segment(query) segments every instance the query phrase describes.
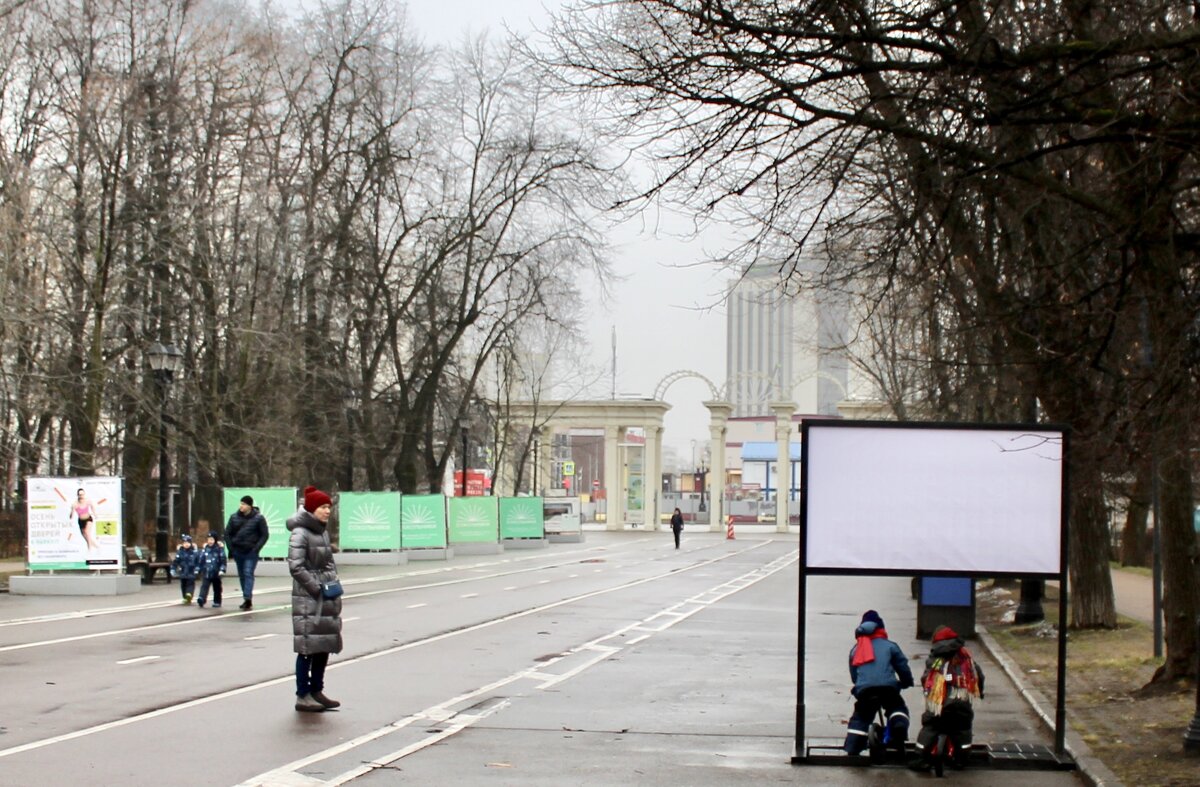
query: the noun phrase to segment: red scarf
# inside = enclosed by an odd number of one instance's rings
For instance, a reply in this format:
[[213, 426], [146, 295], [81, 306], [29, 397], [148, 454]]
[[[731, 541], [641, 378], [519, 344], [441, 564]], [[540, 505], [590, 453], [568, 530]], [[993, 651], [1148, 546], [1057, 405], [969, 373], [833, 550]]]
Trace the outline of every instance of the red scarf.
[[871, 640], [879, 638], [887, 638], [887, 633], [885, 629], [881, 627], [875, 630], [871, 635], [864, 635], [856, 637], [856, 645], [851, 664], [857, 667], [874, 661], [874, 650]]

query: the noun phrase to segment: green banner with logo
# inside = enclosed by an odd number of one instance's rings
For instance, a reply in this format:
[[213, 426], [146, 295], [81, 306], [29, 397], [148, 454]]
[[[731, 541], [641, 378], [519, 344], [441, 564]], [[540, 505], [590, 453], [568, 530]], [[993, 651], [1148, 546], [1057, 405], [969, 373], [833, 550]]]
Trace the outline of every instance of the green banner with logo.
[[403, 495], [401, 499], [401, 543], [404, 548], [444, 548], [446, 544], [446, 529], [445, 496], [438, 494], [431, 495]]
[[451, 543], [496, 543], [499, 537], [498, 513], [495, 497], [481, 496], [479, 497], [454, 497], [448, 499], [449, 539]]
[[246, 495], [252, 496], [255, 506], [265, 518], [268, 526], [269, 537], [259, 556], [263, 558], [286, 558], [290, 533], [286, 530], [286, 520], [296, 513], [298, 505], [298, 496], [296, 488], [224, 488], [224, 521], [222, 531], [227, 527], [230, 517], [239, 511], [240, 499]]
[[542, 497], [501, 497], [499, 501], [499, 511], [500, 533], [502, 539], [544, 538]]
[[399, 550], [401, 546], [401, 533], [400, 494], [396, 492], [344, 492], [339, 495], [337, 508], [339, 528], [339, 549], [344, 550]]

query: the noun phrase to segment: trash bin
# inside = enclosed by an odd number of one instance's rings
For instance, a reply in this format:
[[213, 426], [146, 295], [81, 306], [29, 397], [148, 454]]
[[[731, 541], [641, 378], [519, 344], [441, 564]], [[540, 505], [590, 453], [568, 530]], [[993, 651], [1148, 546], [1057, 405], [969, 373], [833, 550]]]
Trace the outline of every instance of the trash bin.
[[964, 638], [974, 637], [976, 612], [975, 584], [972, 578], [946, 577], [921, 577], [918, 596], [917, 621], [917, 638], [928, 639], [939, 625], [948, 625]]

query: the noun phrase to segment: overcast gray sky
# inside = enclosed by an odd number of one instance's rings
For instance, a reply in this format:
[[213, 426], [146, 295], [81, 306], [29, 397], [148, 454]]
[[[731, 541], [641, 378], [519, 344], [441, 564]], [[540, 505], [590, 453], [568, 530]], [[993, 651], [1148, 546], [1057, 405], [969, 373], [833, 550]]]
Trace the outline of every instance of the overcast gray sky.
[[[725, 381], [725, 310], [720, 298], [730, 275], [697, 262], [719, 251], [720, 238], [717, 233], [707, 233], [705, 241], [683, 241], [670, 227], [686, 228], [689, 223], [649, 213], [616, 228], [611, 235], [613, 269], [621, 280], [610, 282], [611, 299], [604, 305], [590, 298], [585, 330], [590, 341], [589, 364], [604, 372], [594, 394], [605, 399], [611, 394], [611, 329], [616, 326], [617, 350], [616, 393], [651, 396], [660, 380], [675, 370], [689, 369], [701, 373], [721, 389]], [[456, 44], [464, 35], [488, 32], [501, 37], [505, 25], [518, 32], [529, 32], [548, 21], [547, 8], [557, 9], [567, 4], [561, 0], [427, 0], [411, 0], [406, 4], [411, 25], [429, 44]], [[664, 398], [673, 406], [666, 418], [665, 442], [676, 447], [684, 458], [691, 456], [691, 442], [708, 440], [708, 414], [701, 402], [712, 397], [706, 384], [690, 378], [673, 384]], [[277, 0], [282, 7], [312, 6], [311, 0]], [[585, 283], [585, 296], [592, 288]]]

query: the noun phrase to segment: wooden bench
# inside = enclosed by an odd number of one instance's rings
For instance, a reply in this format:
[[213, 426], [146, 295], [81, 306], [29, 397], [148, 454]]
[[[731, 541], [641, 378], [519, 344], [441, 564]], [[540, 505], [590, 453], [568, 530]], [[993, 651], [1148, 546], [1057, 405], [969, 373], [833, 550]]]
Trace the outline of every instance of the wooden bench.
[[170, 563], [153, 561], [139, 546], [129, 547], [125, 547], [126, 569], [126, 574], [140, 573], [142, 577], [142, 584], [148, 584], [152, 583], [157, 572], [161, 571], [168, 584], [171, 582]]

